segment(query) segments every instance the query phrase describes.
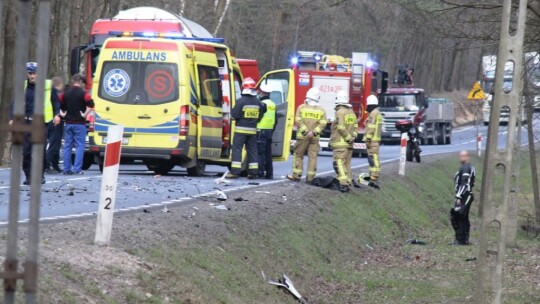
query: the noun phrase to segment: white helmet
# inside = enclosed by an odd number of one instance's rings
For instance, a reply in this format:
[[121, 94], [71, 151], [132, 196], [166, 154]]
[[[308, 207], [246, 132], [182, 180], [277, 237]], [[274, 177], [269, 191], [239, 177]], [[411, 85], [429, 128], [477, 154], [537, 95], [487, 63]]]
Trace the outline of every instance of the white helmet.
[[318, 88], [312, 87], [314, 88], [309, 89], [306, 95], [306, 102], [310, 102], [319, 103], [319, 102], [321, 95], [320, 91]]
[[370, 95], [369, 97], [368, 95], [367, 102], [368, 107], [370, 105], [374, 105], [378, 106], [379, 104], [378, 98], [374, 95]]
[[272, 86], [266, 83], [262, 83], [259, 88], [261, 92], [267, 93], [271, 93], [273, 90]]
[[336, 105], [340, 105], [348, 107], [352, 107], [352, 106], [349, 101], [349, 94], [344, 90], [339, 90], [336, 97]]

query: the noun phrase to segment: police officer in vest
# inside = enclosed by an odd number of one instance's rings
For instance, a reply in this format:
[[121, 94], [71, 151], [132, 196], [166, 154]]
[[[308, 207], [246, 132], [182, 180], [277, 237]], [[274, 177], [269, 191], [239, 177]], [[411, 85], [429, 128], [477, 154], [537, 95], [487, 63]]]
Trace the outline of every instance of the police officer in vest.
[[[34, 62], [29, 62], [26, 64], [27, 80], [25, 84], [25, 122], [28, 124], [32, 123], [34, 112], [35, 86], [38, 64]], [[45, 127], [44, 129], [47, 133], [48, 125], [53, 122], [59, 124], [61, 119], [57, 116], [59, 112], [59, 100], [57, 92], [52, 86], [51, 80], [46, 80], [45, 83], [44, 118]], [[27, 133], [24, 138], [23, 147], [23, 164], [22, 168], [24, 172], [26, 179], [23, 184], [28, 185], [30, 184], [31, 176], [31, 159], [32, 149], [31, 134]], [[46, 145], [44, 145], [43, 169], [45, 170], [46, 166], [46, 153], [45, 149]], [[45, 183], [45, 179], [43, 178], [41, 183]], [[9, 124], [13, 124], [11, 120]]]
[[261, 102], [257, 96], [256, 85], [254, 79], [247, 77], [242, 84], [242, 97], [237, 100], [235, 105], [231, 112], [232, 117], [236, 123], [233, 140], [231, 172], [226, 176], [229, 178], [237, 178], [241, 174], [242, 168], [242, 153], [244, 145], [247, 153], [248, 178], [253, 179], [257, 178], [258, 172], [257, 130], [257, 125], [262, 118], [266, 111], [265, 104]]
[[270, 95], [272, 88], [269, 84], [264, 83], [260, 85], [260, 99], [266, 106], [266, 111], [261, 120], [257, 125], [258, 135], [258, 157], [259, 169], [258, 178], [273, 179], [272, 145], [273, 132], [274, 132], [276, 126], [277, 120], [276, 104], [271, 100]]

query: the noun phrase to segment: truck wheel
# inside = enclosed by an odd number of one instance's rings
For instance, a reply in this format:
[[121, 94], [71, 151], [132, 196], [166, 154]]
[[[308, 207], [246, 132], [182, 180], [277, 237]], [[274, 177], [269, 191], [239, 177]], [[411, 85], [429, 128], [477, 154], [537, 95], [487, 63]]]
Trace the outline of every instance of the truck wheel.
[[354, 150], [352, 156], [355, 157], [361, 157], [361, 153], [358, 151], [359, 152], [354, 152]]
[[175, 166], [175, 164], [167, 160], [148, 160], [144, 162], [149, 170], [154, 172], [159, 175], [165, 175], [169, 173]]
[[204, 176], [206, 168], [206, 163], [202, 161], [197, 161], [195, 166], [190, 168], [187, 168], [187, 172], [188, 176], [198, 177], [203, 176]]
[[413, 144], [410, 142], [407, 143], [406, 152], [406, 160], [410, 162], [414, 161], [413, 160]]
[[437, 145], [444, 145], [445, 143], [445, 130], [444, 126], [439, 126], [437, 132]]

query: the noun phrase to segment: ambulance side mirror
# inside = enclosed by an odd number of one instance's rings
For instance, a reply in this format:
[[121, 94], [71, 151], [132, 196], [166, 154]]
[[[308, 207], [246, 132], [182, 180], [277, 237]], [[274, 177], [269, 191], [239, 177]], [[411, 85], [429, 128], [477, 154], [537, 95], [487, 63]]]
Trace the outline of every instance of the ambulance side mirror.
[[79, 73], [80, 71], [81, 56], [81, 52], [82, 48], [79, 46], [74, 48], [71, 51], [70, 71], [71, 76]]

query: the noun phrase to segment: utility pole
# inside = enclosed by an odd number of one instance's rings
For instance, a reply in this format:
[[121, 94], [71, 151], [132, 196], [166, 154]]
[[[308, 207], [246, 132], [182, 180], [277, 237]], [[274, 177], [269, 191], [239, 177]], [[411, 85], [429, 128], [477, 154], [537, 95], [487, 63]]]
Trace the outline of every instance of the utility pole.
[[[475, 303], [482, 304], [488, 303], [495, 304], [500, 304], [503, 287], [503, 270], [506, 257], [506, 243], [509, 226], [507, 215], [509, 207], [512, 203], [510, 192], [513, 182], [513, 158], [516, 130], [516, 124], [519, 114], [521, 88], [523, 88], [523, 47], [526, 23], [527, 5], [527, 0], [520, 0], [516, 10], [512, 10], [514, 0], [503, 0], [502, 22], [495, 81], [495, 93], [491, 111], [490, 123], [488, 133], [484, 171], [480, 198], [482, 211], [481, 234], [475, 293]], [[499, 116], [503, 108], [509, 110], [508, 133], [505, 150], [498, 150]], [[514, 66], [513, 88], [509, 92], [503, 91], [505, 68], [506, 62], [513, 62]], [[516, 20], [517, 24], [511, 22]]]
[[[39, 230], [40, 207], [45, 137], [44, 111], [45, 85], [48, 67], [49, 33], [51, 4], [50, 0], [39, 0], [39, 17], [37, 34], [39, 54], [38, 59], [38, 76], [36, 80], [36, 90], [34, 104], [34, 114], [28, 118], [25, 113], [25, 89], [24, 85], [26, 78], [25, 64], [28, 60], [28, 52], [20, 51], [16, 53], [15, 63], [15, 99], [13, 111], [13, 125], [6, 129], [12, 132], [12, 163], [10, 183], [10, 194], [7, 239], [7, 249], [3, 272], [0, 273], [0, 277], [4, 280], [4, 304], [14, 304], [16, 299], [17, 281], [22, 280], [27, 304], [35, 304], [37, 300], [37, 289]], [[31, 183], [27, 252], [23, 271], [19, 273], [18, 246], [18, 232], [20, 189], [20, 176], [22, 161], [22, 146], [25, 140], [29, 140], [32, 144]], [[32, 0], [20, 0], [18, 4], [18, 16], [16, 50], [24, 50], [28, 46], [30, 37], [31, 11]]]

